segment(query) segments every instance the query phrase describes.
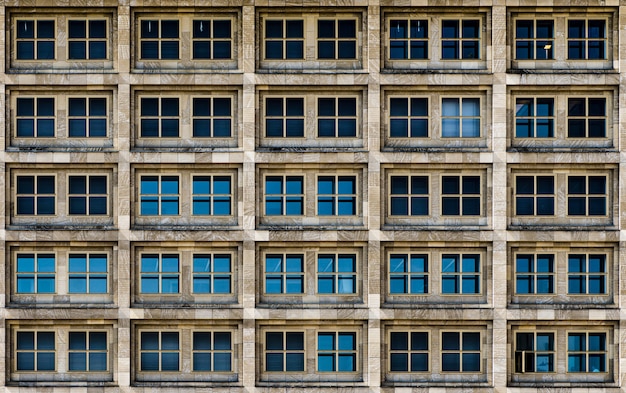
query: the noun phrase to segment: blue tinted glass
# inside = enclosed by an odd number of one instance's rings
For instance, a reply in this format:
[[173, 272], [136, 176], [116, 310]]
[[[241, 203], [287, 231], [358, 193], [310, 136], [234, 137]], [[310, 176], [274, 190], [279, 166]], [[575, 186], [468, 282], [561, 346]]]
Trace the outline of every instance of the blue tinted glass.
[[211, 255], [195, 254], [193, 258], [193, 271], [196, 272], [210, 272], [211, 270]]
[[230, 194], [231, 190], [231, 178], [227, 176], [215, 176], [213, 179], [213, 193], [216, 194]]
[[85, 254], [70, 254], [69, 259], [69, 271], [72, 272], [86, 272], [87, 270], [87, 259]]
[[34, 254], [19, 254], [17, 258], [17, 272], [34, 272], [35, 270], [35, 263]]
[[33, 60], [35, 55], [34, 50], [34, 42], [30, 41], [19, 41], [21, 42], [17, 42], [17, 54], [16, 56], [18, 60]]
[[179, 190], [178, 185], [178, 177], [172, 176], [163, 176], [161, 179], [161, 194], [178, 194]]
[[83, 41], [72, 41], [68, 43], [69, 47], [69, 59], [86, 59], [87, 57], [87, 52], [86, 43]]
[[54, 119], [37, 119], [37, 136], [40, 137], [54, 137], [55, 125], [54, 126], [55, 123]]
[[459, 99], [457, 98], [443, 98], [442, 101], [442, 116], [449, 117], [456, 117], [460, 116]]
[[34, 135], [34, 128], [35, 128], [33, 119], [18, 119], [17, 122], [17, 128], [16, 133], [18, 137], [33, 137]]
[[41, 254], [37, 256], [37, 271], [40, 272], [54, 272], [55, 270], [55, 256], [52, 254]]
[[68, 282], [69, 289], [69, 293], [87, 293], [87, 280], [86, 275], [69, 275], [69, 284]]
[[321, 59], [334, 59], [335, 57], [335, 42], [333, 41], [322, 41], [318, 42], [318, 58]]

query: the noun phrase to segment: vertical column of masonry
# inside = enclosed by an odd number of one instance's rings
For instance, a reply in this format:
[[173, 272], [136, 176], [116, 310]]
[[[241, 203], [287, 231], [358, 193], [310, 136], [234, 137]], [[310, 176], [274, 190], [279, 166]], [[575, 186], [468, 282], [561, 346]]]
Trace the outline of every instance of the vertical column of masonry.
[[129, 387], [131, 382], [131, 350], [130, 337], [131, 333], [130, 320], [131, 272], [130, 244], [131, 232], [130, 228], [131, 216], [131, 196], [134, 182], [131, 178], [130, 167], [130, 144], [131, 100], [129, 78], [130, 74], [131, 34], [130, 30], [131, 22], [130, 7], [122, 0], [118, 9], [118, 26], [117, 37], [118, 41], [117, 54], [118, 73], [117, 88], [117, 107], [112, 108], [116, 112], [117, 124], [112, 128], [117, 131], [114, 143], [118, 151], [118, 168], [117, 201], [119, 234], [118, 238], [117, 281], [112, 284], [117, 287], [118, 313], [118, 374], [117, 379], [120, 387]]
[[367, 181], [368, 203], [365, 217], [369, 235], [367, 256], [368, 282], [364, 289], [368, 291], [369, 320], [368, 325], [368, 348], [367, 353], [369, 357], [368, 365], [369, 369], [367, 379], [371, 392], [378, 392], [381, 381], [381, 332], [380, 309], [381, 276], [380, 239], [380, 159], [379, 155], [380, 149], [380, 55], [381, 48], [380, 33], [380, 6], [378, 0], [370, 0], [367, 15], [368, 20], [365, 40], [367, 40], [368, 54], [366, 66], [369, 72], [367, 96], [367, 123], [369, 156], [367, 173], [368, 177]]
[[256, 359], [255, 346], [256, 341], [255, 320], [255, 236], [256, 215], [255, 138], [255, 10], [254, 6], [243, 6], [242, 11], [242, 50], [243, 54], [240, 58], [243, 62], [241, 67], [244, 73], [243, 84], [243, 122], [241, 130], [243, 134], [243, 189], [241, 190], [243, 198], [243, 211], [242, 215], [244, 235], [242, 270], [242, 289], [242, 303], [244, 310], [242, 335], [243, 333], [243, 362], [242, 375], [244, 389], [249, 392], [253, 392], [255, 384]]
[[493, 164], [492, 195], [493, 254], [492, 258], [493, 296], [492, 303], [494, 308], [492, 361], [493, 365], [493, 386], [506, 391], [507, 365], [507, 323], [506, 316], [507, 294], [507, 189], [507, 158], [506, 147], [507, 125], [506, 121], [507, 105], [506, 66], [506, 6], [492, 6], [492, 48], [491, 53], [493, 78], [492, 95], [492, 153], [484, 153]]
[[[4, 310], [6, 303], [6, 279], [5, 275], [7, 263], [5, 250], [6, 248], [6, 223], [8, 211], [6, 202], [9, 191], [6, 179], [6, 165], [5, 148], [6, 144], [5, 135], [6, 130], [5, 105], [5, 85], [6, 81], [5, 76], [5, 63], [4, 59], [0, 63], [0, 74], [2, 77], [0, 80], [0, 109], [0, 146], [3, 146], [0, 150], [0, 255], [0, 307], [2, 311], [0, 315], [0, 348], [0, 370], [6, 370], [6, 345], [5, 316]], [[0, 53], [6, 53], [5, 16], [6, 14], [4, 6], [0, 6]], [[0, 386], [6, 385], [6, 373], [1, 373], [0, 378]]]
[[619, 289], [618, 305], [620, 308], [620, 319], [618, 339], [619, 354], [614, 354], [619, 357], [619, 373], [617, 382], [620, 386], [626, 379], [626, 345], [622, 345], [626, 342], [626, 321], [623, 308], [626, 301], [626, 251], [626, 215], [622, 214], [626, 209], [626, 179], [624, 176], [626, 173], [626, 29], [622, 28], [626, 25], [626, 6], [620, 6], [618, 18], [619, 43], [618, 52], [618, 63], [617, 68], [620, 73], [619, 98], [619, 110], [618, 123], [616, 126], [619, 131], [619, 138], [618, 142], [620, 151], [619, 180], [618, 203], [620, 236], [619, 249]]

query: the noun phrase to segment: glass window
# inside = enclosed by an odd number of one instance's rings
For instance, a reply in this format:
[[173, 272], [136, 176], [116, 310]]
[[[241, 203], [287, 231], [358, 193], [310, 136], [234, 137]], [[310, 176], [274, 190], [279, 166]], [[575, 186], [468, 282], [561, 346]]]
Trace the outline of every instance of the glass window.
[[348, 137], [357, 137], [357, 102], [356, 98], [318, 98], [318, 138]]
[[304, 294], [304, 254], [269, 254], [265, 256], [265, 294]]
[[429, 277], [428, 254], [390, 254], [389, 259], [389, 292], [391, 295], [406, 294], [413, 294], [421, 295], [429, 293]]
[[318, 372], [353, 372], [357, 371], [357, 352], [356, 333], [352, 332], [319, 332], [317, 337], [318, 341], [317, 354], [317, 368]]
[[318, 59], [322, 60], [331, 59], [356, 59], [356, 51], [357, 47], [356, 30], [357, 32], [356, 20], [344, 19], [335, 20], [333, 19], [319, 19], [317, 25], [317, 51]]
[[442, 264], [441, 289], [443, 294], [452, 294], [475, 295], [481, 293], [481, 284], [480, 255], [476, 254], [442, 254]]
[[607, 270], [606, 255], [602, 254], [570, 254], [568, 257], [568, 294], [578, 294], [601, 295], [607, 294]]
[[68, 176], [68, 213], [71, 215], [106, 215], [108, 208], [108, 195], [107, 176]]
[[55, 119], [56, 115], [55, 108], [55, 98], [23, 98], [21, 97], [16, 99], [16, 137], [21, 138], [55, 138]]
[[441, 112], [441, 136], [444, 138], [476, 138], [480, 137], [480, 98], [443, 98]]
[[553, 176], [516, 176], [516, 195], [515, 199], [516, 209], [516, 215], [527, 215], [550, 216], [555, 215], [555, 189]]
[[55, 332], [51, 331], [18, 331], [16, 334], [16, 369], [18, 372], [25, 371], [37, 371], [42, 372], [51, 371], [55, 371], [56, 367], [56, 359]]
[[140, 20], [140, 58], [143, 60], [162, 60], [179, 59], [179, 20]]
[[17, 60], [55, 60], [55, 35], [56, 29], [54, 20], [18, 20], [15, 24], [16, 32], [16, 56]]
[[535, 332], [517, 332], [515, 338], [515, 372], [520, 373], [541, 373], [554, 372], [555, 351], [554, 344], [555, 340], [554, 333], [548, 332], [543, 333]]
[[567, 182], [568, 186], [567, 188], [568, 196], [567, 200], [568, 208], [568, 215], [573, 216], [607, 216], [607, 202], [608, 198], [606, 184], [608, 179], [604, 176], [567, 176]]
[[17, 262], [16, 267], [16, 293], [21, 294], [52, 294], [56, 292], [55, 281], [56, 273], [56, 259], [55, 254], [18, 253], [16, 258]]
[[140, 292], [143, 294], [177, 294], [180, 292], [179, 287], [180, 263], [178, 254], [142, 254], [140, 262]]
[[212, 20], [209, 19], [205, 20], [193, 20], [192, 58], [195, 60], [211, 60], [232, 59], [232, 33], [231, 20], [227, 19], [218, 19]]
[[107, 135], [107, 99], [103, 97], [77, 98], [72, 97], [68, 99], [68, 136], [72, 138], [105, 138]]
[[281, 60], [304, 59], [304, 21], [291, 19], [270, 19], [265, 21], [265, 59], [272, 60]]
[[265, 371], [270, 372], [301, 372], [305, 370], [304, 332], [265, 332]]
[[179, 176], [141, 176], [140, 183], [140, 214], [149, 216], [154, 215], [179, 215]]
[[55, 176], [17, 176], [16, 180], [17, 184], [16, 191], [16, 215], [55, 215], [56, 202]]
[[346, 215], [353, 216], [357, 214], [357, 203], [356, 176], [319, 176], [317, 179], [317, 214], [321, 216], [337, 215], [342, 216]]
[[515, 20], [515, 58], [518, 60], [541, 60], [554, 59], [553, 51], [554, 41], [554, 20]]
[[[231, 98], [225, 97], [195, 97], [193, 100], [193, 114], [192, 118], [193, 126], [193, 137], [198, 138], [230, 138], [232, 135], [233, 120]], [[173, 116], [178, 116], [177, 110]], [[162, 119], [162, 121], [167, 120], [174, 120], [172, 119]]]
[[318, 257], [318, 294], [356, 294], [356, 255], [352, 254], [320, 254]]
[[192, 355], [193, 359], [193, 372], [232, 372], [232, 362], [233, 354], [231, 332], [203, 332], [197, 331], [193, 333]]
[[442, 20], [441, 40], [442, 53], [441, 58], [445, 60], [480, 59], [480, 20]]
[[392, 60], [425, 60], [429, 58], [428, 43], [428, 20], [402, 19], [391, 19], [389, 22], [389, 58]]
[[442, 332], [441, 349], [441, 366], [443, 372], [472, 372], [476, 373], [481, 371], [481, 336], [479, 332]]
[[88, 254], [84, 253], [77, 254], [72, 252], [68, 257], [68, 293], [73, 294], [85, 293], [100, 294], [108, 292], [108, 257], [106, 254], [92, 253]]
[[517, 294], [554, 294], [555, 290], [554, 283], [555, 274], [554, 263], [554, 254], [517, 254], [515, 258], [515, 281], [516, 285], [515, 289]]
[[68, 59], [75, 60], [103, 60], [107, 58], [107, 20], [68, 20]]
[[304, 176], [267, 176], [265, 179], [265, 215], [304, 215]]
[[429, 136], [429, 109], [428, 98], [409, 98], [391, 97], [389, 103], [390, 103], [389, 118], [389, 134], [390, 138], [425, 138]]
[[554, 123], [555, 119], [554, 106], [554, 98], [516, 98], [515, 135], [518, 138], [554, 138]]
[[607, 346], [606, 333], [593, 333], [589, 332], [585, 333], [568, 333], [567, 365], [567, 371], [574, 373], [602, 373], [607, 372]]
[[203, 176], [193, 176], [192, 187], [192, 194], [193, 206], [192, 211], [193, 215], [217, 216], [232, 215], [232, 178], [229, 176], [211, 176], [205, 175]]
[[175, 97], [140, 97], [141, 104], [140, 117], [140, 136], [143, 138], [175, 138], [179, 137], [179, 99]]
[[304, 111], [304, 98], [300, 97], [289, 97], [285, 98], [275, 97], [267, 97], [265, 101], [265, 136], [268, 138], [300, 138], [304, 137], [304, 124], [305, 120]]
[[390, 350], [389, 357], [389, 370], [392, 372], [428, 372], [429, 368], [429, 332], [391, 332], [389, 346]]
[[68, 355], [68, 371], [87, 371], [92, 372], [107, 371], [108, 367], [107, 354], [107, 332], [69, 332]]
[[568, 100], [568, 109], [567, 120], [568, 132], [567, 134], [568, 138], [605, 138], [607, 135], [607, 122], [606, 99], [602, 98], [570, 97]]
[[169, 331], [156, 332], [148, 331], [144, 331], [140, 333], [140, 371], [145, 372], [171, 372], [180, 370], [180, 357], [179, 332]]
[[232, 291], [232, 258], [230, 254], [193, 254], [193, 294], [230, 294]]
[[481, 203], [480, 176], [442, 176], [442, 215], [465, 216], [479, 216], [481, 213]]
[[568, 60], [602, 60], [606, 58], [606, 47], [607, 43], [606, 24], [606, 20], [568, 20], [568, 32], [567, 36], [568, 50]]
[[425, 216], [429, 215], [429, 176], [391, 176], [390, 180], [391, 184], [390, 209], [391, 216]]

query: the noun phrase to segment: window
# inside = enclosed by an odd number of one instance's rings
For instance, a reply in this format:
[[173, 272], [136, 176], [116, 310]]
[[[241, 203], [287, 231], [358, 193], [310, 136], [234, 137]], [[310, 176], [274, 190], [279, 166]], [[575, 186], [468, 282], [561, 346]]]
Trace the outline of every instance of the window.
[[538, 60], [554, 59], [554, 54], [553, 50], [554, 42], [554, 20], [525, 20], [519, 19], [515, 21], [515, 58], [519, 60], [529, 60], [533, 59]]
[[179, 20], [160, 20], [144, 19], [140, 21], [140, 59], [146, 60], [175, 59], [179, 59]]
[[269, 331], [265, 333], [265, 372], [303, 372], [305, 369], [305, 353], [304, 332], [279, 332]]
[[318, 363], [318, 372], [353, 372], [357, 371], [357, 350], [356, 333], [350, 332], [320, 332], [317, 337], [318, 343], [317, 359]]
[[56, 292], [56, 266], [54, 254], [48, 254], [20, 253], [16, 255], [16, 294], [44, 294], [48, 293], [51, 294]]
[[428, 45], [428, 20], [414, 19], [389, 19], [389, 26], [390, 41], [389, 48], [389, 58], [393, 60], [412, 60], [414, 59], [425, 60], [429, 58]]
[[108, 292], [108, 261], [107, 254], [94, 253], [84, 254], [86, 253], [69, 254], [68, 261], [68, 293], [75, 293], [103, 294]]
[[231, 98], [227, 97], [193, 97], [193, 138], [230, 138], [232, 135], [233, 126]]
[[164, 138], [177, 138], [179, 135], [179, 102], [178, 98], [159, 98], [155, 97], [153, 98], [141, 97], [141, 103], [140, 136], [143, 138], [149, 137]]
[[216, 19], [212, 20], [209, 19], [205, 20], [193, 20], [193, 44], [192, 59], [207, 60], [232, 59], [232, 28], [230, 19]]
[[538, 295], [555, 294], [555, 279], [554, 254], [517, 254], [515, 257], [515, 290], [517, 294]]
[[481, 336], [479, 332], [450, 332], [444, 331], [441, 336], [442, 342], [442, 372], [481, 372]]
[[192, 199], [193, 203], [192, 212], [193, 215], [213, 215], [220, 216], [232, 214], [231, 208], [232, 204], [232, 185], [230, 176], [193, 176], [192, 183]]
[[299, 60], [304, 59], [304, 21], [291, 19], [269, 19], [265, 21], [265, 58], [273, 60]]
[[356, 203], [357, 199], [356, 176], [318, 176], [317, 183], [317, 214], [321, 216], [336, 215], [340, 216], [345, 215], [357, 215], [357, 210]]
[[69, 128], [68, 136], [72, 138], [103, 138], [107, 136], [107, 102], [106, 98], [97, 97], [99, 98], [68, 98], [68, 122]]
[[51, 371], [55, 371], [56, 365], [55, 356], [56, 358], [55, 345], [55, 331], [21, 331], [16, 333], [16, 369], [18, 372], [29, 371], [37, 371], [42, 372]]
[[516, 195], [515, 202], [517, 215], [527, 215], [550, 216], [554, 215], [555, 195], [554, 176], [516, 176]]
[[477, 98], [442, 98], [442, 123], [441, 130], [443, 138], [475, 138], [480, 137], [480, 100]]
[[428, 372], [430, 364], [429, 357], [429, 332], [415, 332], [390, 332], [389, 372]]
[[393, 216], [427, 216], [429, 213], [429, 183], [430, 181], [428, 176], [391, 176], [390, 214]]
[[179, 294], [180, 266], [179, 255], [175, 254], [142, 254], [140, 264], [141, 285], [140, 292], [143, 294]]
[[516, 120], [515, 129], [517, 138], [554, 138], [554, 98], [516, 98]]
[[356, 255], [352, 254], [320, 254], [317, 259], [318, 263], [317, 278], [318, 294], [353, 294], [357, 292], [356, 285]]
[[68, 59], [77, 60], [102, 60], [107, 58], [107, 19], [94, 19], [92, 20], [68, 20]]
[[301, 176], [267, 176], [265, 179], [265, 215], [304, 215], [304, 178]]
[[51, 60], [55, 59], [55, 48], [56, 44], [55, 39], [55, 19], [47, 20], [48, 19], [35, 20], [25, 20], [21, 19], [16, 21], [15, 29], [16, 33], [16, 60]]
[[198, 323], [184, 324], [162, 322], [157, 325], [139, 324], [133, 334], [136, 334], [135, 381], [139, 383], [155, 383], [169, 382], [173, 383], [216, 382], [228, 383], [237, 382], [239, 378], [237, 374], [241, 372], [239, 363], [241, 339], [237, 332], [240, 327], [219, 324], [207, 325]]
[[356, 25], [356, 20], [332, 20], [320, 19], [317, 23], [318, 38], [317, 49], [317, 54], [319, 59], [356, 59], [356, 51], [357, 39], [356, 34], [357, 30]]
[[476, 254], [444, 254], [442, 257], [442, 268], [441, 285], [443, 294], [481, 294], [481, 280], [480, 255]]
[[95, 372], [102, 371], [107, 371], [108, 367], [107, 352], [108, 352], [107, 337], [107, 333], [94, 331], [86, 332], [78, 332], [74, 331], [68, 333], [69, 337], [69, 341], [68, 345], [69, 349], [69, 371]]
[[55, 102], [54, 98], [17, 98], [16, 123], [16, 137], [21, 138], [53, 138], [55, 135]]
[[232, 264], [232, 255], [228, 254], [211, 254], [199, 253], [193, 255], [193, 294], [232, 294], [233, 275]]
[[603, 295], [607, 294], [607, 266], [605, 254], [568, 254], [568, 294], [573, 295]]
[[608, 357], [606, 332], [596, 333], [582, 332], [580, 333], [568, 333], [568, 340], [567, 359], [568, 367], [567, 371], [571, 373], [603, 373], [607, 372], [607, 355]]
[[573, 20], [568, 20], [568, 33], [567, 37], [568, 45], [568, 60], [602, 60], [606, 58], [607, 35], [606, 34], [606, 20], [581, 20], [575, 19]]
[[17, 185], [16, 198], [17, 205], [16, 210], [16, 215], [54, 215], [55, 211], [56, 199], [55, 176], [47, 176], [41, 175], [39, 176], [17, 176], [16, 181]]
[[265, 294], [304, 294], [304, 255], [300, 254], [267, 254], [265, 257]]
[[481, 29], [479, 20], [447, 20], [443, 19], [441, 28], [442, 46], [441, 58], [445, 60], [476, 59], [480, 59], [480, 31]]
[[356, 98], [318, 98], [318, 137], [322, 138], [327, 137], [356, 137], [357, 133], [357, 125], [356, 102]]
[[442, 176], [442, 215], [460, 215], [464, 216], [471, 215], [477, 216], [481, 214], [481, 203], [480, 190], [481, 184], [479, 176]]
[[68, 180], [69, 184], [68, 196], [69, 195], [68, 211], [70, 215], [106, 215], [108, 204], [107, 195], [108, 189], [106, 176], [69, 176]]
[[142, 176], [140, 182], [140, 197], [141, 215], [179, 215], [179, 201], [180, 197], [179, 184], [180, 178], [177, 176]]
[[520, 373], [541, 373], [554, 372], [555, 356], [555, 334], [552, 332], [517, 332], [515, 338], [515, 372]]
[[421, 295], [429, 293], [429, 277], [428, 254], [390, 254], [389, 259], [389, 292], [391, 295], [402, 294], [410, 294]]
[[568, 206], [568, 215], [573, 216], [605, 216], [607, 213], [607, 180], [606, 176], [567, 176], [568, 184], [567, 190], [568, 194], [567, 202]]
[[607, 129], [606, 98], [569, 98], [568, 100], [568, 138], [605, 138]]
[[389, 103], [389, 134], [390, 138], [427, 138], [429, 135], [429, 109], [428, 98], [413, 97], [409, 98], [399, 97], [391, 97]]
[[266, 98], [265, 127], [267, 138], [283, 138], [304, 137], [304, 98], [270, 98]]

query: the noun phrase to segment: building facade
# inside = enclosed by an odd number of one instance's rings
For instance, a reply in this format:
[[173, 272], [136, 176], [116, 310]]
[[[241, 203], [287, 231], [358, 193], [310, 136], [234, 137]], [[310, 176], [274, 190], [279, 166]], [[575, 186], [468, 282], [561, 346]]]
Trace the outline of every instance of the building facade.
[[1, 265], [0, 384], [5, 392], [404, 392], [620, 392], [625, 382], [621, 365], [626, 361], [622, 307], [626, 285], [622, 279], [626, 218], [619, 213], [626, 202], [624, 98], [626, 4], [618, 0], [547, 1], [348, 0], [344, 1], [110, 0], [89, 1], [5, 0], [0, 6], [0, 45], [6, 58], [0, 65], [2, 142], [0, 181], [4, 193]]

